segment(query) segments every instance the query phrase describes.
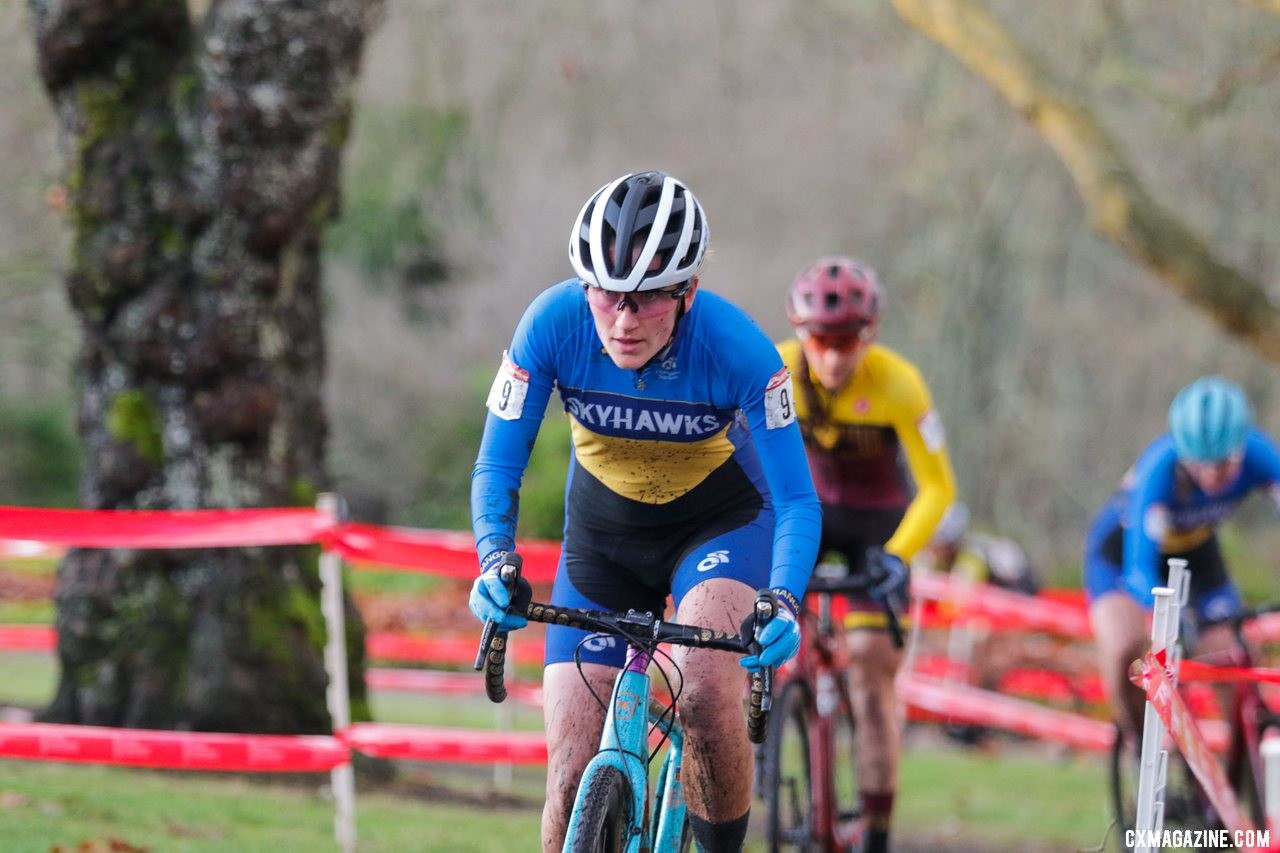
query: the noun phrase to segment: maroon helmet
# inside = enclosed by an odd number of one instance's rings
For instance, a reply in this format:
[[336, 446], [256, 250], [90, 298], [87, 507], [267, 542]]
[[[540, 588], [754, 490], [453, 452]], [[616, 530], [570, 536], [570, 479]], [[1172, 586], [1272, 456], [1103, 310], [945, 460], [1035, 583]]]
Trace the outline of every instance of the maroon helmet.
[[835, 256], [819, 259], [797, 275], [789, 291], [786, 304], [788, 318], [795, 328], [820, 334], [874, 332], [883, 300], [875, 270], [851, 258]]

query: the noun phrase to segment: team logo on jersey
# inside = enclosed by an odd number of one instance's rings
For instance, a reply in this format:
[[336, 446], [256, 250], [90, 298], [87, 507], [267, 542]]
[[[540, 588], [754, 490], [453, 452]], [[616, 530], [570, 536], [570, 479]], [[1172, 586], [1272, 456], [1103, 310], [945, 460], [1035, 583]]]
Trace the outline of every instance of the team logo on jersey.
[[946, 445], [945, 432], [941, 419], [936, 410], [931, 409], [918, 421], [918, 428], [927, 449], [931, 452], [938, 452]]
[[719, 566], [730, 562], [729, 554], [729, 550], [717, 550], [708, 553], [707, 556], [698, 563], [697, 568], [697, 572], [707, 572], [712, 570]]
[[673, 356], [669, 356], [660, 362], [657, 373], [658, 377], [664, 380], [673, 380], [678, 378], [680, 374], [678, 368], [678, 364], [677, 359]]
[[592, 635], [582, 642], [583, 648], [587, 651], [596, 653], [603, 652], [614, 647], [617, 644], [614, 637], [602, 635]]
[[667, 400], [648, 400], [607, 392], [562, 388], [565, 411], [580, 424], [599, 434], [632, 439], [661, 439], [675, 441], [701, 441], [720, 433], [730, 422], [734, 413], [720, 410], [709, 404]]

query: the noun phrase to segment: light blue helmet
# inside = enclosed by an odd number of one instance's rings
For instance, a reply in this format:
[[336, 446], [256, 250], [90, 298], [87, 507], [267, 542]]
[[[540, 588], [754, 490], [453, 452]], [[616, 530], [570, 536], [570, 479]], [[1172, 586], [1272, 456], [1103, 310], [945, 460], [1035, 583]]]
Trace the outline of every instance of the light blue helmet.
[[1200, 378], [1182, 389], [1175, 397], [1170, 407], [1168, 417], [1170, 431], [1179, 457], [1184, 460], [1196, 462], [1214, 462], [1223, 460], [1242, 447], [1252, 423], [1251, 408], [1244, 392], [1239, 386], [1219, 376], [1212, 375]]

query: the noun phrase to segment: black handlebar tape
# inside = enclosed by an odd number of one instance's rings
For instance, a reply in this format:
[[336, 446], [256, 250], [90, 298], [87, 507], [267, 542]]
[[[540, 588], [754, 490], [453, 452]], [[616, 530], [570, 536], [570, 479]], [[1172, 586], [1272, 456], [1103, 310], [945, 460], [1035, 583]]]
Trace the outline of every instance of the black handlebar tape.
[[[503, 682], [508, 632], [499, 630], [499, 622], [487, 619], [483, 628], [479, 647], [474, 666], [475, 671], [485, 670], [486, 693], [491, 702], [500, 703], [506, 699], [507, 692]], [[512, 599], [505, 612], [524, 613], [532, 599], [532, 590], [527, 582], [521, 584], [520, 573], [523, 559], [513, 551], [505, 556], [498, 572]]]
[[508, 632], [499, 631], [491, 637], [483, 662], [485, 674], [485, 688], [488, 699], [494, 703], [502, 703], [507, 696], [504, 680], [505, 659], [508, 636]]
[[[762, 744], [766, 738], [771, 701], [773, 667], [766, 667], [759, 671], [752, 673], [748, 712], [748, 739], [755, 744]], [[772, 591], [763, 590], [758, 593], [754, 608], [754, 616], [759, 624], [764, 624], [776, 616], [779, 607], [776, 595]], [[761, 650], [758, 643], [754, 642], [754, 630], [750, 635], [753, 640], [751, 647], [752, 653], [758, 655]]]
[[763, 743], [767, 734], [769, 707], [772, 690], [772, 666], [753, 673], [752, 672], [748, 713], [748, 738], [754, 745]]

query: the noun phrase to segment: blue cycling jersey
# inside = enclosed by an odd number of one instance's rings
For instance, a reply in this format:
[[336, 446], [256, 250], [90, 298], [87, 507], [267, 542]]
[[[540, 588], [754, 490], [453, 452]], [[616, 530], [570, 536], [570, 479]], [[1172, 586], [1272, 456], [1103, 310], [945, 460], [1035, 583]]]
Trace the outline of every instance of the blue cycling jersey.
[[1153, 441], [1142, 454], [1126, 477], [1116, 497], [1124, 530], [1123, 580], [1130, 590], [1147, 591], [1144, 600], [1150, 599], [1149, 590], [1158, 583], [1160, 554], [1187, 551], [1206, 540], [1220, 523], [1233, 514], [1247, 495], [1257, 489], [1267, 489], [1273, 502], [1280, 511], [1280, 450], [1265, 433], [1253, 428], [1247, 436], [1239, 475], [1220, 491], [1209, 496], [1199, 488], [1179, 463], [1171, 436], [1166, 433]]
[[[519, 485], [553, 388], [558, 388], [571, 427], [574, 469], [602, 487], [592, 492], [567, 489], [567, 516], [587, 519], [596, 530], [661, 529], [663, 524], [683, 524], [704, 513], [709, 523], [748, 497], [735, 484], [743, 481], [755, 506], [771, 506], [776, 513], [770, 585], [801, 596], [815, 560], [822, 518], [795, 415], [790, 378], [773, 344], [743, 310], [715, 294], [699, 290], [667, 348], [639, 371], [618, 368], [604, 351], [580, 283], [575, 279], [550, 287], [535, 299], [521, 319], [489, 396], [487, 422], [473, 474], [471, 509], [478, 554], [482, 558], [514, 547]], [[734, 466], [734, 477], [721, 474]]]

